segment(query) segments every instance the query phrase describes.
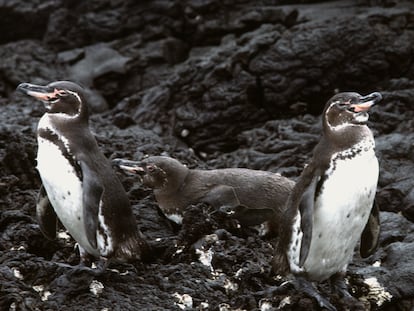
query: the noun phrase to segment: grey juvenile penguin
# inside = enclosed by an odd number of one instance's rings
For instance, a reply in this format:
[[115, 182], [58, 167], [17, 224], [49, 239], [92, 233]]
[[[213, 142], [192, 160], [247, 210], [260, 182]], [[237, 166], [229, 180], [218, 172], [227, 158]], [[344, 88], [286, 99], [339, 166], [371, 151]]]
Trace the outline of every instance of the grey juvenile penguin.
[[[183, 210], [191, 204], [202, 203], [209, 203], [213, 208], [228, 212], [244, 226], [252, 226], [265, 224], [265, 234], [269, 230], [275, 233], [278, 222], [278, 216], [281, 212], [289, 194], [294, 185], [293, 181], [279, 174], [263, 171], [239, 168], [218, 169], [208, 170], [190, 169], [177, 160], [167, 156], [151, 156], [139, 162], [117, 159], [113, 160], [113, 164], [117, 165], [123, 170], [141, 175], [142, 181], [144, 185], [154, 189], [155, 197], [162, 212], [170, 219], [179, 224], [181, 223]], [[272, 223], [267, 222], [272, 219]]]
[[139, 259], [147, 247], [142, 235], [138, 228], [128, 199], [124, 189], [112, 168], [109, 161], [100, 150], [94, 137], [89, 129], [88, 120], [88, 110], [84, 95], [84, 90], [77, 84], [67, 81], [57, 81], [44, 86], [23, 83], [18, 86], [18, 90], [43, 102], [47, 110], [40, 120], [37, 129], [38, 150], [37, 157], [37, 166], [42, 182], [36, 210], [40, 229], [47, 238], [52, 239], [56, 238], [57, 218], [79, 245], [81, 264], [90, 265], [90, 260], [94, 257], [99, 259], [98, 267], [95, 271], [99, 273], [105, 271], [107, 260], [113, 258], [117, 260], [124, 261]]
[[355, 299], [350, 295], [344, 282], [344, 276], [357, 244], [361, 238], [360, 251], [362, 256], [367, 257], [376, 250], [379, 234], [379, 212], [374, 202], [379, 172], [379, 167], [374, 148], [375, 144], [373, 135], [367, 125], [369, 108], [382, 99], [380, 93], [373, 93], [363, 97], [356, 93], [339, 93], [328, 100], [323, 113], [323, 135], [313, 151], [313, 156], [299, 178], [288, 200], [283, 222], [280, 228], [280, 242], [277, 246], [273, 264], [275, 272], [279, 274], [287, 274], [291, 272], [295, 277], [294, 284], [296, 288], [315, 298], [322, 307], [332, 310], [337, 310], [327, 299], [321, 296], [309, 281], [321, 281], [330, 279], [335, 290], [348, 299]]

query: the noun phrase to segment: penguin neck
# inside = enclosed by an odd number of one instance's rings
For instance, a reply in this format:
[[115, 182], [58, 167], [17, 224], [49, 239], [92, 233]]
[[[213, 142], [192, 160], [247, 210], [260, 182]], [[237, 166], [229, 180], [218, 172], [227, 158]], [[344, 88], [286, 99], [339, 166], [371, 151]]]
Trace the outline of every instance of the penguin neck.
[[42, 138], [50, 141], [55, 144], [58, 144], [62, 150], [65, 150], [70, 153], [71, 157], [76, 153], [83, 149], [87, 149], [89, 153], [94, 151], [91, 150], [98, 150], [98, 146], [95, 138], [88, 126], [88, 122], [80, 122], [79, 120], [59, 117], [54, 114], [51, 115], [47, 113], [40, 119], [37, 130], [37, 135], [38, 139]]
[[81, 129], [88, 128], [89, 126], [88, 118], [84, 118], [80, 115], [75, 115], [73, 116], [62, 113], [45, 113], [40, 120], [38, 125], [38, 129], [44, 128], [45, 129], [49, 129], [62, 133], [71, 132], [75, 129]]
[[165, 185], [163, 187], [156, 189], [154, 189], [154, 194], [164, 196], [173, 194], [177, 192], [181, 188], [185, 185], [186, 181], [187, 178], [190, 172], [190, 171], [187, 167], [183, 166], [183, 168], [175, 172], [173, 176], [172, 174], [167, 174]]
[[328, 143], [335, 151], [339, 151], [349, 149], [356, 145], [361, 143], [365, 141], [374, 141], [373, 135], [371, 131], [367, 125], [359, 125], [347, 124], [346, 126], [339, 128], [327, 128], [326, 124], [324, 124], [324, 138]]

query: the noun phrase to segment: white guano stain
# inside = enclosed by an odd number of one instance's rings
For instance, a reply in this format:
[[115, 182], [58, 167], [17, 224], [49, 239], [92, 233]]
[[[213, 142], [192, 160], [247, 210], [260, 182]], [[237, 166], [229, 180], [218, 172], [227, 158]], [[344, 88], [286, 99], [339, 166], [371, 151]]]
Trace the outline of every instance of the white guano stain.
[[376, 301], [374, 302], [378, 305], [376, 306], [381, 306], [386, 302], [391, 300], [393, 296], [379, 283], [377, 278], [375, 277], [371, 277], [364, 279], [364, 283], [368, 285], [369, 289], [369, 291], [365, 297], [361, 297], [360, 300], [363, 301]]

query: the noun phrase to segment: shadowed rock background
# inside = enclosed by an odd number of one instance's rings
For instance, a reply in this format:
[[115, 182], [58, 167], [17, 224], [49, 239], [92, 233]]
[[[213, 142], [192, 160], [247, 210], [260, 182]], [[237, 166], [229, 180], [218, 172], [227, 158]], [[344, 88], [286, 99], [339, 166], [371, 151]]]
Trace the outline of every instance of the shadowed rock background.
[[[73, 241], [62, 230], [57, 241], [48, 241], [41, 235], [35, 216], [35, 203], [40, 182], [35, 167], [37, 145], [34, 130], [43, 111], [42, 104], [16, 93], [15, 88], [21, 82], [45, 84], [55, 80], [69, 79], [80, 83], [87, 88], [92, 111], [91, 126], [102, 149], [109, 158], [121, 157], [139, 159], [146, 155], [166, 154], [175, 157], [193, 168], [244, 167], [278, 172], [295, 179], [303, 169], [321, 132], [320, 114], [327, 99], [337, 91], [382, 92], [384, 100], [371, 111], [370, 125], [376, 137], [380, 174], [377, 198], [381, 211], [382, 232], [378, 252], [364, 261], [356, 254], [347, 276], [352, 293], [364, 303], [366, 310], [413, 310], [414, 299], [414, 99], [414, 4], [401, 1], [247, 1], [238, 0], [148, 1], [78, 1], [74, 0], [26, 1], [11, 0], [0, 3], [0, 310], [276, 310], [318, 310], [317, 303], [292, 291], [272, 297], [264, 297], [254, 293], [284, 281], [271, 274], [272, 239], [259, 237], [256, 233], [240, 229], [223, 217], [209, 213], [207, 206], [189, 206], [182, 230], [173, 227], [158, 214], [152, 193], [127, 176], [118, 174], [128, 192], [140, 227], [154, 248], [153, 258], [144, 264], [114, 266], [100, 278], [71, 273], [53, 264], [57, 261], [77, 264], [79, 259]], [[330, 292], [326, 283], [319, 288], [341, 310], [355, 310]]]

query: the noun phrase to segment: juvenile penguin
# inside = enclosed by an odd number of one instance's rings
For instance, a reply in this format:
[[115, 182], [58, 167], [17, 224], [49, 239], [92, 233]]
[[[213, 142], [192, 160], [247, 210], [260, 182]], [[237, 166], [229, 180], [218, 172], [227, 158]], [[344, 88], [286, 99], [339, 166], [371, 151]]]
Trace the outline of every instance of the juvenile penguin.
[[345, 298], [356, 300], [348, 292], [344, 279], [348, 264], [351, 260], [357, 243], [361, 239], [360, 252], [363, 257], [367, 257], [376, 250], [379, 234], [379, 212], [374, 202], [379, 172], [379, 167], [374, 148], [375, 144], [372, 133], [366, 124], [368, 120], [368, 110], [382, 98], [379, 93], [373, 93], [366, 96], [348, 92], [335, 95], [327, 103], [323, 112], [323, 135], [313, 151], [313, 156], [301, 175], [288, 199], [283, 221], [280, 230], [280, 240], [276, 248], [273, 264], [275, 272], [282, 275], [291, 272], [295, 277], [293, 283], [296, 289], [301, 290], [318, 301], [319, 305], [330, 310], [337, 310], [334, 306], [316, 290], [310, 282], [330, 279], [334, 288]]
[[38, 149], [37, 158], [37, 167], [42, 183], [38, 199], [36, 211], [41, 231], [48, 239], [55, 239], [58, 219], [78, 244], [80, 253], [81, 265], [89, 266], [93, 258], [99, 259], [97, 272], [104, 272], [110, 258], [122, 261], [138, 260], [147, 247], [142, 235], [138, 228], [128, 199], [124, 189], [112, 168], [110, 162], [99, 149], [97, 142], [89, 129], [88, 120], [88, 105], [84, 96], [84, 90], [77, 84], [67, 81], [57, 81], [44, 86], [23, 83], [18, 86], [18, 90], [43, 102], [46, 108], [46, 112], [40, 119], [37, 130]]
[[241, 226], [254, 226], [264, 224], [263, 234], [267, 234], [269, 229], [274, 234], [277, 230], [278, 218], [294, 185], [293, 181], [279, 174], [265, 171], [238, 168], [218, 169], [208, 170], [190, 169], [174, 158], [163, 156], [151, 156], [139, 162], [130, 161], [121, 159], [114, 159], [113, 163], [125, 171], [134, 173], [140, 176], [144, 185], [154, 189], [154, 194], [160, 208], [165, 216], [176, 223], [181, 224], [183, 210], [191, 204], [202, 203], [207, 203], [215, 209], [227, 212], [240, 222]]

